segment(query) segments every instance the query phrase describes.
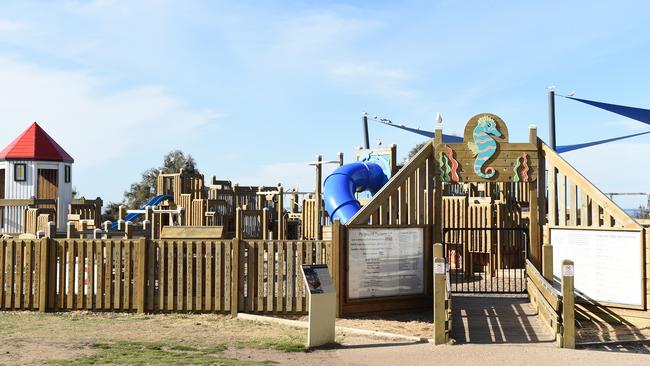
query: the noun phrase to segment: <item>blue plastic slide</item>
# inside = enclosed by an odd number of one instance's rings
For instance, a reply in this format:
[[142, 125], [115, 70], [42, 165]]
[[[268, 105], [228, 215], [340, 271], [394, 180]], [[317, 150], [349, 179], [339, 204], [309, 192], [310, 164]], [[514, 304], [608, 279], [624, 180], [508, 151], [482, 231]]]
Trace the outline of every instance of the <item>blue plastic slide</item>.
[[[141, 207], [140, 206], [140, 210], [144, 210], [147, 206], [155, 206], [159, 205], [162, 201], [169, 200], [173, 200], [173, 197], [170, 195], [158, 195], [154, 197], [148, 202], [148, 203]], [[124, 221], [132, 221], [138, 218], [143, 214], [140, 213], [128, 213], [125, 218]], [[113, 229], [117, 229], [117, 222], [115, 222], [111, 225]]]
[[360, 210], [361, 206], [359, 202], [354, 196], [355, 192], [359, 192], [367, 190], [374, 194], [388, 181], [388, 177], [385, 172], [385, 169], [380, 162], [366, 161], [368, 162], [357, 162], [346, 164], [338, 168], [330, 175], [325, 179], [323, 193], [326, 209], [330, 216], [331, 220], [339, 219], [342, 224], [346, 223]]

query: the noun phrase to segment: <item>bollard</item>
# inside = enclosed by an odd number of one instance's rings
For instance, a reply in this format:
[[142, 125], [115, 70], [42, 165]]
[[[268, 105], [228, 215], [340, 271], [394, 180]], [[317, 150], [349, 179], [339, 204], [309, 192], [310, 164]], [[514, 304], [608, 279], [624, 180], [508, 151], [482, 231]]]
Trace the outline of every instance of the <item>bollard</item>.
[[562, 332], [561, 347], [564, 348], [575, 349], [575, 306], [574, 283], [574, 262], [570, 260], [563, 260], [562, 265]]
[[444, 258], [439, 257], [435, 257], [434, 260], [433, 274], [434, 290], [433, 308], [434, 332], [434, 344], [438, 345], [447, 343], [446, 326], [446, 311], [445, 306], [446, 284], [446, 271]]
[[435, 243], [433, 246], [433, 257], [436, 258], [443, 258], [445, 257], [443, 251], [443, 245], [440, 243]]

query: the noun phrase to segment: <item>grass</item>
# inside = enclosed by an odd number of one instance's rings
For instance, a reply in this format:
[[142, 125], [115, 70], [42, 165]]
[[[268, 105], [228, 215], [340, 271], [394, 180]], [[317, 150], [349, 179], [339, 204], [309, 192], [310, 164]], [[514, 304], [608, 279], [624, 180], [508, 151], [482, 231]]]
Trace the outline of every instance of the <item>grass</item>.
[[225, 357], [219, 353], [228, 348], [224, 345], [207, 348], [199, 348], [176, 344], [167, 344], [156, 342], [150, 343], [119, 341], [121, 342], [99, 342], [90, 344], [89, 347], [95, 351], [92, 355], [85, 356], [71, 360], [55, 360], [50, 362], [51, 365], [100, 365], [104, 364], [121, 365], [173, 365], [177, 364], [192, 365], [252, 366], [259, 366], [276, 365], [270, 361], [243, 361], [238, 359]]
[[307, 349], [305, 348], [306, 340], [306, 336], [301, 334], [286, 334], [275, 337], [262, 336], [258, 337], [253, 337], [249, 339], [238, 342], [237, 346], [240, 348], [270, 349], [286, 352], [303, 352]]

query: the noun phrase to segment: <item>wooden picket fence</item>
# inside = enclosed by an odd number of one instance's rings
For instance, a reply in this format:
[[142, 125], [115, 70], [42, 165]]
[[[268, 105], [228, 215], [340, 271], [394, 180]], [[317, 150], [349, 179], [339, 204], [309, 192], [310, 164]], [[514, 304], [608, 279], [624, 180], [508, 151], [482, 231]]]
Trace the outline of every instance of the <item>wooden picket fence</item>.
[[305, 313], [307, 300], [300, 272], [301, 264], [331, 263], [331, 241], [215, 240], [132, 240], [48, 239], [34, 240], [0, 240], [0, 309], [18, 310], [65, 311], [71, 310], [160, 312], [235, 313], [239, 311], [263, 313]]

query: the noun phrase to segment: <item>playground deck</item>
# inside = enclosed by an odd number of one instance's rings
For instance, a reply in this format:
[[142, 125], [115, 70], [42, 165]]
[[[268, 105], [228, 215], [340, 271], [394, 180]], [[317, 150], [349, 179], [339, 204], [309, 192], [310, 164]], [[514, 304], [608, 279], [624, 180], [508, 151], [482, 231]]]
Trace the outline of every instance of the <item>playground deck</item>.
[[525, 297], [487, 297], [465, 296], [453, 296], [453, 319], [452, 338], [459, 343], [479, 343], [483, 344], [498, 343], [537, 343], [541, 345], [554, 346], [555, 336], [549, 328], [539, 318], [535, 309]]

